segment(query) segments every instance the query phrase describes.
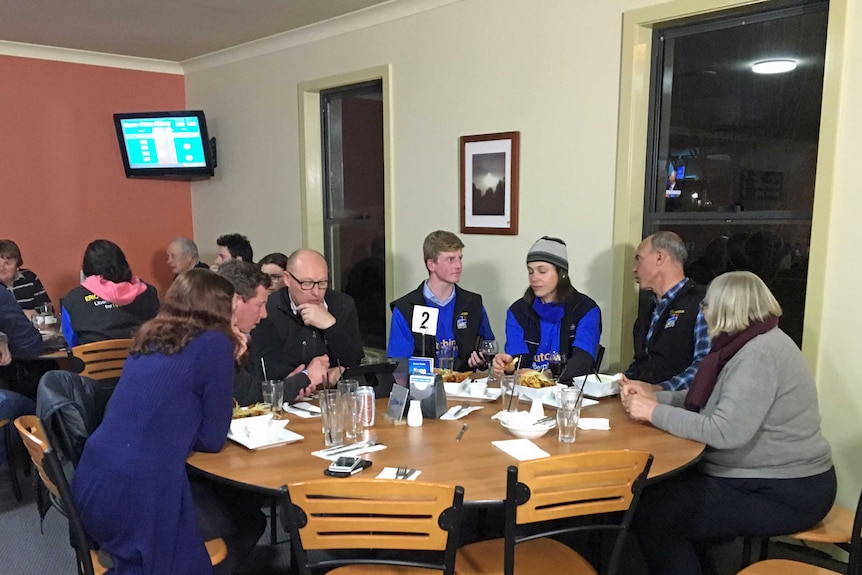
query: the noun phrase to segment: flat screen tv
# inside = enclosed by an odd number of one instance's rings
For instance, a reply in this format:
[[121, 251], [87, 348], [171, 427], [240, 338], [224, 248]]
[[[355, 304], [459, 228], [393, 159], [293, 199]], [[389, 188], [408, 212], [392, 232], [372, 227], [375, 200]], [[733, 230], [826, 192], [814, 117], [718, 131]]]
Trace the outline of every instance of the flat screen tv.
[[130, 113], [119, 113], [113, 115], [126, 177], [131, 178], [158, 178], [191, 180], [214, 176], [215, 160], [215, 142], [209, 139], [205, 116], [201, 110], [178, 111]]

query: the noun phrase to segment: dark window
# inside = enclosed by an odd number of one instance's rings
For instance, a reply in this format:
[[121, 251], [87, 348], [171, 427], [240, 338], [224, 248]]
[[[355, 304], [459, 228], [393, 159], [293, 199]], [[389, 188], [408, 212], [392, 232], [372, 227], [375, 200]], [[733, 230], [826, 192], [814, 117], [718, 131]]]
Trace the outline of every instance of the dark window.
[[[755, 272], [765, 280], [785, 310], [780, 325], [800, 345], [801, 341], [821, 109], [828, 2], [781, 2], [758, 4], [755, 12], [735, 12], [657, 29], [654, 36], [650, 142], [644, 216], [644, 236], [663, 229], [678, 232], [689, 246], [688, 274], [704, 284], [722, 272], [743, 269]], [[794, 60], [796, 68], [785, 73], [761, 74], [753, 72], [753, 63], [781, 59]]]

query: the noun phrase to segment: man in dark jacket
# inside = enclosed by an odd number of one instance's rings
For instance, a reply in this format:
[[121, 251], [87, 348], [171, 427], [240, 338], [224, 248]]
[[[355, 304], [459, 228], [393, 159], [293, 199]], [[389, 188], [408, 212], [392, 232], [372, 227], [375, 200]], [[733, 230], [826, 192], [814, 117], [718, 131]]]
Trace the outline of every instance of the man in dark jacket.
[[630, 381], [638, 381], [654, 390], [683, 390], [688, 388], [701, 361], [710, 351], [711, 343], [706, 322], [699, 307], [706, 291], [684, 275], [683, 267], [687, 256], [685, 245], [677, 234], [666, 230], [646, 237], [637, 248], [633, 273], [642, 291], [637, 319], [634, 326], [634, 359], [624, 374]]
[[314, 250], [300, 249], [289, 256], [284, 278], [285, 286], [271, 295], [266, 306], [266, 316], [252, 333], [251, 349], [255, 370], [261, 370], [262, 357], [269, 378], [283, 379], [304, 363], [307, 367], [317, 356], [328, 356], [330, 368], [328, 376], [330, 381], [336, 381], [345, 367], [358, 366], [364, 354], [355, 304], [350, 296], [328, 289], [328, 267], [322, 255]]
[[[246, 339], [263, 318], [267, 317], [266, 307], [270, 278], [254, 264], [234, 259], [220, 265], [217, 273], [230, 281], [235, 290], [234, 300], [233, 325]], [[311, 393], [323, 382], [328, 366], [328, 360], [324, 355], [312, 359], [306, 368], [304, 364], [297, 367], [284, 381], [284, 397], [289, 403]], [[263, 401], [261, 385], [262, 378], [255, 373], [248, 370], [247, 357], [236, 363], [234, 379], [234, 399], [242, 406]], [[267, 376], [272, 377], [268, 371]]]

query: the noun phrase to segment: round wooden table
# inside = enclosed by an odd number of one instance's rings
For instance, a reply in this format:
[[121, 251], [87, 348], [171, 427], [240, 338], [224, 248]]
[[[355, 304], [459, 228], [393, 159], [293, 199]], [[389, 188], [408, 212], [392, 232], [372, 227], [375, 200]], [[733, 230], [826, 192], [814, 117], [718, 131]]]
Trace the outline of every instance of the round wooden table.
[[[499, 501], [505, 498], [506, 468], [518, 461], [490, 444], [496, 440], [515, 439], [498, 422], [489, 418], [501, 409], [500, 401], [482, 404], [486, 409], [475, 411], [458, 420], [425, 420], [423, 426], [415, 428], [389, 423], [380, 414], [386, 410], [386, 399], [377, 401], [378, 414], [375, 426], [367, 429], [367, 434], [386, 445], [386, 449], [362, 455], [374, 464], [360, 476], [375, 476], [385, 467], [405, 466], [421, 470], [418, 480], [462, 485], [465, 489], [465, 501], [477, 503]], [[250, 450], [229, 440], [219, 453], [193, 453], [187, 461], [191, 466], [214, 479], [248, 489], [272, 495], [283, 485], [305, 480], [322, 478], [329, 462], [310, 453], [324, 448], [320, 417], [307, 419], [291, 415], [287, 428], [305, 437], [300, 442], [258, 450]], [[610, 419], [611, 431], [578, 430], [576, 443], [559, 444], [555, 428], [534, 442], [551, 455], [589, 450], [620, 449], [644, 450], [653, 454], [654, 459], [649, 478], [659, 478], [698, 461], [705, 444], [676, 437], [649, 425], [630, 420], [616, 396], [582, 409], [581, 417], [604, 417]], [[463, 423], [469, 423], [469, 428], [459, 442], [455, 438]], [[554, 409], [546, 406], [546, 414], [553, 415]], [[528, 409], [528, 404], [520, 403], [520, 409]], [[450, 407], [459, 403], [450, 400]]]

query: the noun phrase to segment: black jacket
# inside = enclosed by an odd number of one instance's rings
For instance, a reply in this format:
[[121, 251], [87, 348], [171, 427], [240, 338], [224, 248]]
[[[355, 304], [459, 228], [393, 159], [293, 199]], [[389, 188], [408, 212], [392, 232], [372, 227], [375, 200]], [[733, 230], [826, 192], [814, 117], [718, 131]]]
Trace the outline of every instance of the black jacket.
[[[559, 350], [566, 350], [566, 367], [559, 379], [562, 383], [572, 382], [574, 376], [580, 376], [591, 372], [595, 359], [589, 352], [573, 346], [579, 321], [591, 310], [598, 307], [593, 299], [574, 290], [565, 301], [564, 315], [561, 321]], [[541, 320], [533, 308], [521, 297], [509, 307], [510, 311], [523, 330], [525, 341], [529, 353], [521, 359], [520, 365], [529, 366], [538, 351], [541, 337]]]
[[88, 289], [80, 285], [72, 289], [62, 300], [62, 307], [70, 322], [72, 330], [77, 336], [77, 345], [113, 339], [121, 339], [130, 338], [135, 330], [142, 324], [155, 316], [159, 308], [157, 289], [147, 283], [146, 290], [127, 305], [111, 305], [95, 295]]
[[[705, 295], [705, 287], [697, 285], [693, 280], [689, 279], [659, 318], [650, 341], [646, 342], [651, 316], [657, 302], [651, 293], [641, 294], [638, 317], [633, 328], [634, 359], [626, 372], [627, 377], [655, 384], [666, 381], [686, 370], [693, 361], [695, 340], [694, 331], [700, 303]], [[676, 320], [668, 326], [668, 319], [671, 313], [675, 314]]]
[[[455, 335], [455, 339], [458, 351], [458, 355], [455, 359], [453, 367], [454, 371], [466, 371], [470, 369], [468, 362], [470, 356], [477, 346], [477, 338], [483, 315], [483, 304], [481, 295], [463, 289], [455, 284], [455, 306], [452, 330]], [[413, 308], [417, 305], [423, 306], [427, 305], [423, 293], [424, 281], [418, 288], [401, 297], [390, 304], [392, 310], [398, 309], [408, 322], [413, 315]], [[414, 333], [414, 356], [421, 356], [423, 348], [429, 353], [433, 353], [436, 348], [436, 336]], [[459, 330], [455, 324], [459, 318], [466, 318], [466, 327]], [[426, 338], [423, 346], [423, 338]]]
[[[352, 367], [359, 364], [364, 354], [358, 323], [357, 311], [351, 296], [328, 289], [324, 298], [330, 313], [336, 318], [336, 323], [325, 331], [304, 325], [301, 316], [292, 312], [287, 288], [281, 288], [269, 297], [266, 308], [268, 316], [252, 331], [250, 367], [262, 378], [261, 357], [266, 364], [266, 376], [270, 379], [285, 379], [299, 364], [306, 364], [315, 357], [328, 354], [330, 366]], [[303, 375], [306, 386], [309, 380]]]

